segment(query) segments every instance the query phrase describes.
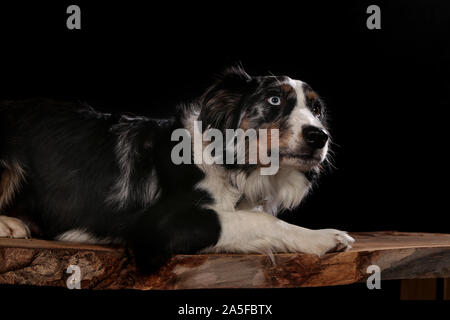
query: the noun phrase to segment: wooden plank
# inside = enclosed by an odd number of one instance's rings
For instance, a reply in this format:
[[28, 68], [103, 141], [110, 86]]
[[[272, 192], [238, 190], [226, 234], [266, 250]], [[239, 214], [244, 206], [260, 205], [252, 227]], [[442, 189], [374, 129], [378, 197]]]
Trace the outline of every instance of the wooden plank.
[[126, 249], [39, 240], [0, 239], [0, 284], [20, 284], [46, 286], [66, 286], [66, 281], [69, 276], [66, 272], [68, 265], [78, 265], [81, 271], [81, 287], [85, 289], [185, 289], [208, 288], [271, 288], [324, 286], [348, 284], [363, 281], [370, 275], [365, 272], [370, 265], [379, 265], [381, 272], [381, 280], [450, 277], [450, 234], [438, 234], [386, 232], [371, 232], [369, 233], [351, 233], [357, 240], [352, 249], [345, 252], [327, 254], [320, 258], [312, 255], [300, 254], [274, 254], [274, 263], [268, 256], [255, 254], [248, 255], [238, 254], [177, 255], [155, 275], [143, 276], [137, 273], [132, 258]]

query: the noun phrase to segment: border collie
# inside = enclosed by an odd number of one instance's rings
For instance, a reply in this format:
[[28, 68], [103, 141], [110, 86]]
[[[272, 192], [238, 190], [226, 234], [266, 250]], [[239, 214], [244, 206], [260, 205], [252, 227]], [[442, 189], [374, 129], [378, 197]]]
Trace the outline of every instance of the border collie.
[[[30, 236], [71, 242], [124, 245], [132, 249], [138, 266], [143, 271], [154, 272], [175, 253], [222, 252], [262, 253], [283, 252], [299, 252], [320, 255], [349, 248], [354, 240], [345, 232], [333, 229], [312, 230], [289, 224], [275, 217], [278, 212], [298, 206], [319, 172], [328, 152], [329, 134], [325, 126], [323, 104], [318, 96], [306, 83], [283, 76], [250, 77], [241, 67], [229, 68], [198, 100], [179, 108], [176, 118], [165, 120], [98, 113], [88, 106], [45, 100], [29, 100], [0, 103], [0, 211], [9, 215], [0, 215], [0, 237], [25, 238]], [[194, 121], [202, 121], [203, 129], [213, 128], [217, 130], [274, 128], [279, 130], [279, 169], [275, 175], [261, 175], [262, 164], [173, 164], [170, 152], [177, 143], [170, 138], [173, 131], [182, 127], [192, 133]]]

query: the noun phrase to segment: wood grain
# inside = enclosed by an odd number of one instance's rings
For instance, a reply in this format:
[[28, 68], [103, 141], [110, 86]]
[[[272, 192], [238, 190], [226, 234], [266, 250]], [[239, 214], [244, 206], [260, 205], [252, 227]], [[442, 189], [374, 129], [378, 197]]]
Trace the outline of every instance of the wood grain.
[[386, 232], [365, 233], [351, 233], [356, 239], [353, 249], [345, 252], [327, 254], [321, 258], [305, 254], [274, 254], [274, 264], [268, 256], [255, 254], [250, 255], [238, 254], [181, 255], [174, 256], [156, 275], [142, 276], [136, 270], [132, 257], [125, 249], [39, 240], [0, 239], [0, 284], [10, 284], [66, 287], [66, 281], [70, 275], [65, 272], [69, 265], [78, 265], [81, 270], [81, 289], [136, 289], [140, 290], [159, 289], [165, 290], [209, 288], [269, 288], [325, 286], [349, 284], [364, 281], [371, 275], [366, 273], [368, 265], [378, 265], [381, 270], [381, 280], [395, 279], [450, 278], [450, 234], [438, 234]]

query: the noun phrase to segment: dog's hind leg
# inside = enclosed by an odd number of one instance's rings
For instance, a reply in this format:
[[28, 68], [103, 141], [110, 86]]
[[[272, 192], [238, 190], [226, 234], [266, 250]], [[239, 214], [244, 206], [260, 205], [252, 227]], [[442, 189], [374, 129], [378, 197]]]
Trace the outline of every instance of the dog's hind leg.
[[0, 210], [12, 201], [15, 193], [17, 193], [21, 185], [25, 178], [25, 171], [18, 161], [6, 161], [0, 159]]
[[13, 238], [29, 238], [31, 233], [27, 225], [20, 220], [16, 218], [0, 215], [0, 238], [6, 238], [4, 237]]
[[30, 237], [30, 230], [27, 225], [17, 218], [1, 215], [1, 210], [10, 203], [21, 184], [24, 179], [24, 171], [17, 161], [14, 161], [10, 163], [0, 159], [0, 237], [19, 238], [26, 238]]

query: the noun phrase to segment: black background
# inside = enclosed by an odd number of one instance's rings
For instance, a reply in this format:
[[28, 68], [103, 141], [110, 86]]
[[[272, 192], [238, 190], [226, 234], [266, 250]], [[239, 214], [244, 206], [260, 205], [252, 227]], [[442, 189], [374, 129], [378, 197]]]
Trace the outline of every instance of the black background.
[[[296, 212], [283, 214], [283, 219], [306, 227], [317, 228], [333, 227], [351, 231], [395, 230], [408, 231], [450, 232], [450, 227], [446, 220], [448, 209], [444, 205], [447, 194], [447, 110], [450, 105], [450, 14], [448, 1], [388, 1], [275, 1], [264, 3], [260, 1], [188, 2], [169, 2], [143, 5], [138, 2], [96, 2], [80, 1], [31, 4], [17, 2], [13, 5], [0, 4], [1, 100], [38, 96], [85, 101], [101, 111], [128, 112], [157, 117], [172, 116], [176, 104], [197, 97], [222, 69], [239, 61], [251, 75], [284, 74], [308, 83], [325, 99], [331, 118], [330, 124], [334, 142], [334, 169], [328, 170], [314, 191]], [[328, 297], [356, 292], [352, 297], [397, 297], [398, 284], [393, 282], [381, 293], [369, 294], [365, 288], [356, 286], [345, 289], [323, 289], [312, 296], [324, 294]], [[382, 30], [368, 30], [366, 26], [366, 7], [376, 3], [381, 7]], [[77, 3], [81, 8], [81, 30], [67, 30], [66, 25], [66, 7]], [[251, 297], [257, 292], [267, 298], [273, 296], [310, 296], [312, 291], [244, 291], [239, 297]], [[161, 293], [159, 300], [183, 302], [186, 297], [176, 292], [169, 299]], [[221, 299], [237, 297], [236, 293], [217, 291]], [[191, 292], [194, 297], [207, 296], [199, 292]]]

